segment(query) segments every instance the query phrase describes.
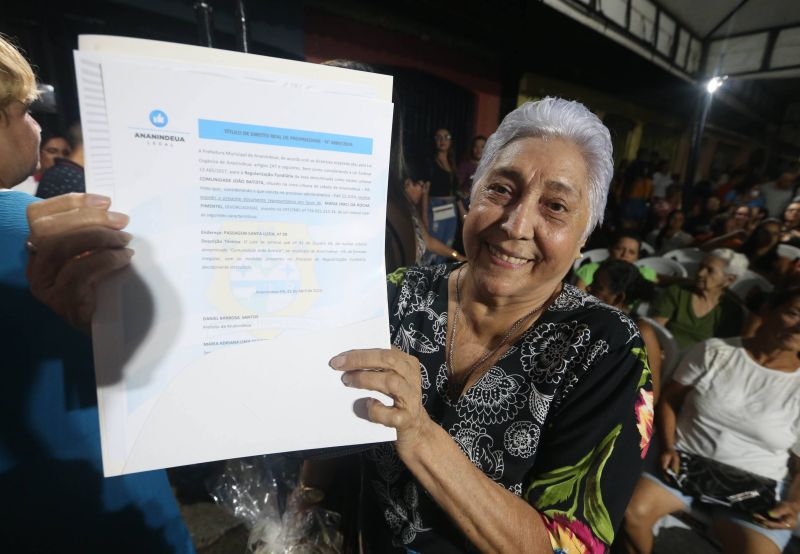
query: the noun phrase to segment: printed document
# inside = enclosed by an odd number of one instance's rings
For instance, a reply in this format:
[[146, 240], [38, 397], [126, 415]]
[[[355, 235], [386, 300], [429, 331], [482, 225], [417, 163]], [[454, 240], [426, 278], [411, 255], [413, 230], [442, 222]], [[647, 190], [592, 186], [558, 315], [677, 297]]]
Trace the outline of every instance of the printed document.
[[260, 454], [395, 440], [395, 431], [364, 420], [354, 412], [365, 392], [346, 388], [327, 363], [336, 353], [355, 348], [388, 348], [389, 335], [383, 255], [386, 195], [392, 118], [391, 77], [310, 64], [188, 46], [108, 37], [82, 37], [75, 59], [87, 162], [87, 190], [112, 197], [112, 209], [130, 214], [132, 266], [101, 285], [93, 328], [104, 472], [106, 476]]

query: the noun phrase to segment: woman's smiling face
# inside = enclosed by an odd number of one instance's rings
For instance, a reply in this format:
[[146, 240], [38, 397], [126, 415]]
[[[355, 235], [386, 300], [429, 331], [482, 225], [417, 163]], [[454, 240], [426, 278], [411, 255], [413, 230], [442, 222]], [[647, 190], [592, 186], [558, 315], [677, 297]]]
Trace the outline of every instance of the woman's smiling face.
[[540, 297], [542, 290], [554, 289], [567, 273], [584, 243], [583, 235], [589, 220], [589, 182], [587, 166], [579, 149], [572, 141], [556, 138], [524, 138], [512, 142], [503, 149], [473, 188], [469, 216], [465, 219], [463, 238], [473, 280], [482, 296], [524, 300], [526, 296]]

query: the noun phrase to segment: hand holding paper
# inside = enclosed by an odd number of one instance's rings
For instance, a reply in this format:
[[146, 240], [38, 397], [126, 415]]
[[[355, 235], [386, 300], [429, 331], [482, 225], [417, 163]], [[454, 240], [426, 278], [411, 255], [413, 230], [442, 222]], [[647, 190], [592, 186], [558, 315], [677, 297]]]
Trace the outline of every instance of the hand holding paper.
[[130, 234], [120, 230], [127, 225], [128, 219], [124, 214], [109, 211], [110, 199], [103, 196], [75, 193], [56, 197], [29, 205], [27, 212], [30, 230], [29, 244], [32, 250], [27, 267], [27, 274], [33, 295], [49, 306], [72, 325], [88, 333], [96, 303], [95, 284], [110, 274], [128, 265], [133, 251], [126, 247], [132, 238]]

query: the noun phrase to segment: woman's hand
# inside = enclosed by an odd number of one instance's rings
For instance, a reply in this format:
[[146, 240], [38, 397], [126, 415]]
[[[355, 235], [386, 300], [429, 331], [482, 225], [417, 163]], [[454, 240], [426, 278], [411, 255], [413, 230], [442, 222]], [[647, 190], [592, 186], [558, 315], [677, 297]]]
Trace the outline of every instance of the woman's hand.
[[660, 464], [662, 469], [666, 472], [670, 470], [674, 473], [678, 473], [680, 466], [680, 457], [677, 451], [673, 448], [667, 448], [662, 453], [660, 457]]
[[126, 266], [134, 252], [126, 247], [132, 237], [121, 229], [128, 224], [128, 217], [123, 214], [109, 211], [110, 199], [99, 195], [73, 193], [29, 204], [27, 211], [30, 233], [28, 241], [29, 258], [27, 268], [27, 275], [33, 295], [72, 325], [88, 333], [95, 307], [95, 284], [110, 273]]
[[396, 428], [398, 436], [396, 446], [398, 454], [401, 459], [413, 454], [415, 447], [421, 444], [428, 430], [433, 423], [422, 404], [420, 364], [417, 359], [396, 349], [364, 349], [345, 352], [333, 358], [330, 362], [331, 367], [344, 372], [342, 382], [349, 387], [380, 392], [394, 399], [394, 405], [390, 407], [373, 398], [368, 399], [368, 419], [373, 422]]
[[800, 507], [796, 502], [785, 501], [780, 503], [774, 508], [768, 512], [769, 517], [765, 517], [759, 514], [754, 514], [754, 520], [760, 525], [766, 528], [773, 529], [794, 529], [797, 525], [798, 514]]

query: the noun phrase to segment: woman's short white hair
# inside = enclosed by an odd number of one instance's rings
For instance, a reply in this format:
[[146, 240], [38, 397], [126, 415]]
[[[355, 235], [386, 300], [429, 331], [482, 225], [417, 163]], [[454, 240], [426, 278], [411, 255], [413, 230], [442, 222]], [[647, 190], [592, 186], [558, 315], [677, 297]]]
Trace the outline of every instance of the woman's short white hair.
[[494, 134], [488, 138], [480, 161], [474, 176], [474, 182], [477, 183], [495, 161], [499, 153], [513, 141], [525, 138], [562, 138], [573, 142], [581, 151], [585, 160], [589, 176], [589, 221], [582, 238], [586, 239], [595, 228], [602, 224], [609, 187], [613, 174], [612, 142], [609, 131], [599, 118], [581, 103], [553, 97], [547, 97], [539, 101], [525, 103], [507, 115]]
[[717, 248], [709, 252], [707, 255], [715, 257], [721, 260], [726, 264], [723, 270], [725, 274], [735, 276], [737, 279], [743, 276], [749, 266], [749, 259], [744, 255], [727, 248]]

